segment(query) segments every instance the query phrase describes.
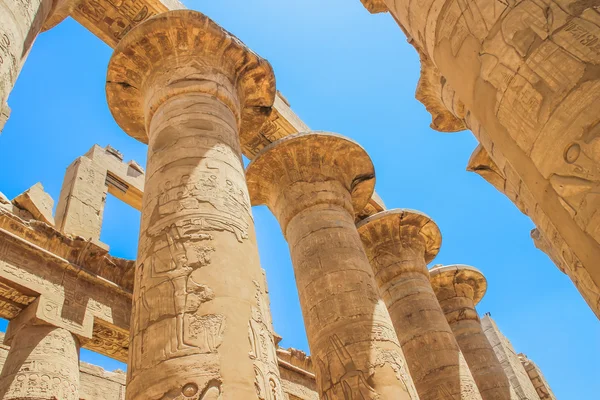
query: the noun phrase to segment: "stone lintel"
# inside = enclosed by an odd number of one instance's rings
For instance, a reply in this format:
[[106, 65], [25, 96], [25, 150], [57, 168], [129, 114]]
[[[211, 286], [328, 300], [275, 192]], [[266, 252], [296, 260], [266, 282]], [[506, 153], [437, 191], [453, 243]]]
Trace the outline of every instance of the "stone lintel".
[[[431, 218], [425, 214], [419, 211], [407, 209], [391, 209], [393, 210], [383, 211], [367, 218], [357, 225], [362, 240], [366, 247], [375, 246], [379, 243], [390, 241], [401, 241], [421, 238], [425, 246], [425, 259], [426, 263], [431, 262], [438, 254], [441, 246], [442, 238], [439, 228]], [[407, 234], [413, 237], [406, 237]]]
[[175, 10], [157, 15], [136, 26], [119, 42], [109, 64], [106, 89], [109, 107], [116, 121], [128, 134], [144, 143], [148, 142], [147, 127], [157, 109], [169, 99], [180, 94], [200, 93], [216, 96], [237, 116], [240, 129], [240, 141], [243, 145], [253, 140], [271, 113], [276, 94], [274, 74], [269, 63], [254, 53], [235, 37], [203, 14], [190, 10]]
[[337, 201], [326, 196], [302, 196], [306, 186], [286, 190], [297, 182], [305, 182], [313, 184], [335, 180], [351, 193], [351, 213], [356, 214], [363, 210], [373, 195], [375, 180], [374, 166], [366, 151], [357, 143], [340, 135], [328, 132], [314, 131], [288, 136], [264, 148], [247, 167], [247, 181], [251, 199], [253, 205], [267, 204], [271, 207], [277, 207], [274, 203], [279, 196], [291, 197], [298, 196], [298, 201], [287, 202], [289, 206], [280, 220], [283, 232], [291, 218], [307, 206], [307, 202], [316, 204]]
[[456, 289], [457, 285], [467, 285], [471, 287], [473, 291], [462, 291], [456, 295], [468, 297], [472, 299], [475, 305], [482, 299], [487, 289], [487, 282], [483, 274], [477, 269], [471, 266], [459, 264], [445, 266], [437, 265], [430, 269], [430, 279], [433, 287], [436, 292], [441, 289], [447, 289], [451, 288]]
[[120, 152], [109, 145], [104, 148], [96, 144], [84, 155], [94, 163], [99, 166], [101, 170], [106, 170], [106, 181], [105, 183], [108, 187], [108, 192], [114, 196], [137, 210], [141, 210], [143, 192], [144, 188], [145, 176], [144, 170], [136, 161], [132, 160], [125, 162], [123, 156]]
[[[11, 319], [18, 318], [23, 312], [28, 311], [22, 318], [35, 318], [48, 324], [64, 328], [78, 336], [84, 347], [123, 361], [127, 359], [132, 283], [127, 277], [129, 269], [133, 269], [134, 262], [128, 262], [108, 256], [104, 250], [88, 242], [66, 236], [44, 224], [38, 223], [27, 223], [0, 210], [0, 304], [0, 316]], [[107, 276], [130, 286], [125, 288], [100, 275]], [[60, 255], [68, 257], [71, 261]]]
[[4, 340], [5, 345], [11, 346], [14, 339], [19, 333], [20, 329], [24, 326], [29, 325], [48, 325], [65, 329], [83, 340], [92, 338], [93, 324], [93, 318], [89, 313], [84, 315], [83, 320], [75, 322], [61, 316], [63, 309], [61, 304], [52, 300], [45, 296], [40, 296], [35, 299], [33, 303], [26, 308], [15, 318], [10, 321]]

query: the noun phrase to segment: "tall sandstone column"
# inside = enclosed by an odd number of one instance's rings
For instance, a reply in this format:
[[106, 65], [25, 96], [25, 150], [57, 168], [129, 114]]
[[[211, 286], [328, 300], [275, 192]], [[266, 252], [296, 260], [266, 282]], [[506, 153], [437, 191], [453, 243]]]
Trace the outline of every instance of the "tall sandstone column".
[[33, 303], [16, 318], [10, 321], [4, 343], [11, 346], [0, 377], [0, 398], [7, 400], [51, 400], [55, 399], [68, 400], [79, 400], [79, 354], [80, 344], [78, 339], [65, 328], [55, 326], [35, 318], [37, 303]]
[[148, 157], [133, 305], [127, 391], [127, 400], [207, 399], [281, 399], [282, 395], [265, 285], [259, 259], [239, 141], [254, 134], [270, 114], [275, 95], [275, 79], [270, 65], [210, 19], [195, 11], [179, 10], [157, 15], [134, 28], [119, 43], [110, 62], [107, 80], [108, 103], [117, 122], [128, 134], [148, 144]]
[[389, 311], [412, 377], [421, 400], [481, 400], [481, 396], [454, 335], [445, 317], [430, 283], [427, 264], [433, 260], [439, 251], [442, 238], [438, 227], [426, 214], [411, 210], [396, 209], [378, 213], [358, 223], [358, 230], [372, 266], [379, 289]]
[[33, 43], [39, 33], [56, 25], [69, 15], [76, 5], [78, 0], [0, 0], [0, 111], [7, 109], [6, 101], [16, 81]]
[[475, 306], [482, 298], [487, 288], [487, 283], [482, 273], [478, 270], [472, 267], [464, 265], [454, 265], [452, 266], [436, 266], [430, 270], [431, 283], [447, 319], [468, 364], [482, 396], [483, 400], [498, 400], [519, 399], [512, 388], [504, 370], [482, 328]]
[[363, 209], [371, 197], [374, 187], [374, 168], [366, 152], [356, 143], [335, 134], [320, 132], [314, 132], [289, 136], [266, 147], [247, 168], [247, 179], [253, 205], [266, 204], [277, 218], [289, 245], [311, 353], [316, 370], [318, 391], [323, 400], [378, 399], [415, 400], [417, 396], [387, 310], [378, 293], [373, 274], [354, 223], [354, 216]]
[[[559, 1], [541, 0], [422, 0], [361, 0], [371, 12], [390, 11], [421, 55], [423, 75], [427, 75], [427, 70], [435, 70], [438, 76], [433, 85], [452, 88], [453, 95], [424, 102], [430, 111], [436, 108], [432, 103], [443, 104], [465, 121], [506, 180], [506, 186], [502, 189], [534, 222], [550, 244], [545, 250], [556, 262], [568, 264], [566, 271], [595, 313], [600, 317], [600, 268], [597, 261], [600, 257], [600, 202], [597, 197], [600, 184], [600, 121], [597, 108], [600, 98], [600, 9], [597, 1], [563, 0]], [[461, 113], [451, 107], [455, 100], [464, 105]]]

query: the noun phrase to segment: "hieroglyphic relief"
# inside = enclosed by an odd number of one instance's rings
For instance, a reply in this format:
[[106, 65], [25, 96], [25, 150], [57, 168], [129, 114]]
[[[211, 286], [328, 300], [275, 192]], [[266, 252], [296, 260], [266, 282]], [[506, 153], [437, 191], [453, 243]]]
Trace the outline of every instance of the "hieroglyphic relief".
[[79, 400], [79, 350], [75, 338], [67, 330], [46, 325], [31, 325], [29, 321], [10, 322], [22, 324], [20, 328], [11, 327], [19, 331], [19, 340], [14, 342], [8, 354], [2, 373], [2, 379], [0, 379], [0, 397], [8, 399], [35, 398], [54, 398], [68, 400]]
[[86, 343], [86, 348], [99, 353], [113, 358], [123, 362], [127, 362], [128, 352], [129, 332], [120, 330], [106, 325], [97, 321], [94, 325], [93, 332], [93, 338]]
[[73, 13], [73, 17], [79, 22], [98, 36], [109, 45], [113, 46], [129, 32], [136, 25], [153, 15], [166, 11], [166, 7], [159, 1], [123, 0], [81, 0]]
[[330, 347], [333, 351], [325, 359], [317, 358], [317, 379], [320, 381], [318, 385], [321, 390], [320, 397], [325, 400], [341, 399], [348, 400], [356, 399], [373, 400], [379, 400], [381, 397], [369, 383], [370, 374], [357, 368], [355, 363], [345, 346], [337, 335], [329, 337]]
[[[600, 99], [600, 11], [594, 2], [534, 0], [513, 1], [453, 0], [440, 0], [430, 7], [431, 2], [415, 4], [407, 0], [393, 1], [385, 0], [390, 10], [419, 52], [423, 53], [453, 89], [467, 109], [465, 120], [492, 159], [506, 175], [507, 168], [512, 175], [509, 180], [519, 182], [516, 189], [524, 197], [516, 205], [533, 204], [524, 210], [547, 237], [556, 236], [550, 230], [555, 230], [586, 271], [588, 279], [586, 285], [596, 287], [592, 292], [600, 293], [600, 272], [595, 261], [600, 257], [600, 123], [596, 105]], [[600, 315], [596, 300], [582, 293], [595, 312]], [[570, 275], [580, 288], [582, 279], [573, 277], [577, 269], [573, 264]], [[549, 241], [550, 245], [558, 248], [551, 253], [560, 253], [562, 245]], [[512, 199], [517, 194], [504, 192]]]
[[249, 330], [250, 351], [249, 356], [254, 362], [256, 392], [259, 400], [284, 400], [279, 376], [276, 349], [272, 329], [272, 324], [268, 307], [266, 300], [266, 295], [258, 281], [254, 280], [256, 305], [252, 307], [252, 317], [248, 324]]

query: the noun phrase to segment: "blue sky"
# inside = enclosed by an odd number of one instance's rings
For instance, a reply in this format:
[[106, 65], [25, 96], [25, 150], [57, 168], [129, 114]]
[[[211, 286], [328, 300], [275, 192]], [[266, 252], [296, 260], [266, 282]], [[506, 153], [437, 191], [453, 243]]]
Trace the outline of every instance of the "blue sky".
[[[419, 71], [418, 56], [389, 15], [370, 15], [357, 0], [221, 0], [185, 2], [188, 7], [202, 11], [233, 33], [274, 65], [278, 87], [298, 114], [312, 129], [338, 132], [360, 142], [373, 158], [377, 175], [377, 189], [389, 208], [413, 208], [429, 214], [440, 226], [443, 236], [442, 250], [434, 263], [468, 263], [480, 269], [487, 277], [490, 289], [478, 307], [479, 313], [489, 312], [516, 348], [540, 365], [559, 400], [595, 399], [600, 391], [600, 324], [566, 275], [562, 274], [544, 254], [535, 248], [528, 234], [534, 225], [506, 198], [465, 166], [477, 142], [469, 131], [447, 135], [429, 129], [430, 116], [414, 98]], [[9, 101], [13, 114], [0, 138], [0, 191], [12, 198], [40, 180], [53, 198], [57, 200], [66, 167], [96, 143], [116, 147], [128, 158], [146, 164], [146, 148], [122, 132], [112, 118], [106, 104], [104, 86], [107, 66], [112, 50], [70, 18], [62, 24], [38, 38]], [[287, 245], [273, 216], [265, 207], [254, 208], [262, 265], [267, 270], [275, 329], [284, 338], [282, 346], [308, 350]], [[101, 240], [109, 244], [113, 255], [134, 258], [139, 227], [139, 213], [109, 197]], [[85, 351], [81, 359], [113, 369], [124, 365]]]

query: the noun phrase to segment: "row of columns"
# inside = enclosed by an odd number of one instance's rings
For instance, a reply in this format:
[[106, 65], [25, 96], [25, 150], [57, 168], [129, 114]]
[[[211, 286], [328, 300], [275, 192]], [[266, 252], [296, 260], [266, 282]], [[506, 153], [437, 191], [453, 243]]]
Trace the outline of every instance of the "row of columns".
[[[355, 225], [355, 218], [373, 195], [375, 176], [373, 164], [363, 148], [346, 138], [325, 132], [311, 132], [288, 137], [265, 148], [244, 171], [240, 144], [255, 133], [267, 119], [275, 98], [275, 78], [270, 65], [225, 30], [197, 11], [179, 10], [158, 15], [133, 28], [117, 46], [109, 65], [106, 90], [109, 106], [118, 124], [130, 135], [148, 145], [148, 160], [132, 314], [127, 399], [283, 399], [264, 279], [258, 255], [250, 205], [266, 204], [277, 218], [289, 245], [321, 399], [480, 399], [489, 400], [512, 399], [505, 375], [482, 331], [474, 307], [485, 290], [485, 279], [476, 269], [456, 266], [432, 269], [431, 277], [426, 265], [434, 259], [441, 244], [440, 230], [428, 216], [406, 209], [379, 213]], [[0, 379], [0, 387], [6, 399], [77, 398], [79, 340], [64, 328], [12, 321], [19, 329]], [[46, 22], [52, 8], [42, 1], [40, 18]], [[31, 22], [28, 28], [34, 37], [40, 30]], [[23, 382], [37, 382], [31, 392]]]

